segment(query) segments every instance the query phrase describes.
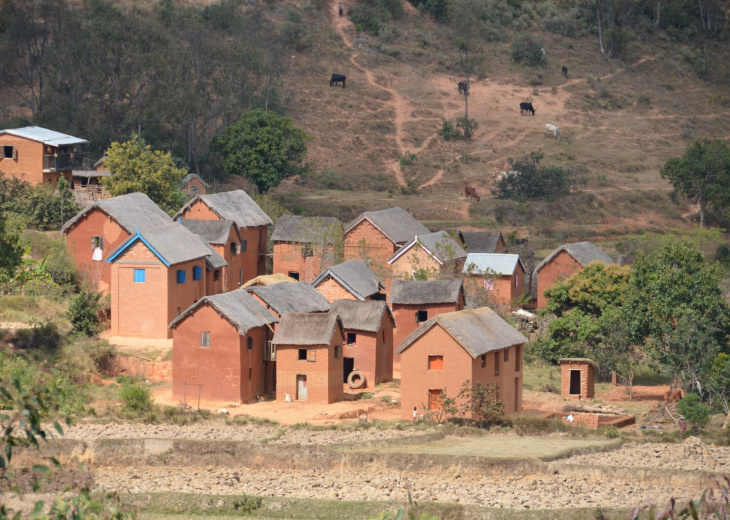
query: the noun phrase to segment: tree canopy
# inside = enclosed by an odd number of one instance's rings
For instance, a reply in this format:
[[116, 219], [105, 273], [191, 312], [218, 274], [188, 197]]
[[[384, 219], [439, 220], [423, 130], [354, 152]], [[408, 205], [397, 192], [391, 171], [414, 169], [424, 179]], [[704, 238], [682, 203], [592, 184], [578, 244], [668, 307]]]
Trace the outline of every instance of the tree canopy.
[[137, 192], [144, 193], [164, 210], [172, 215], [184, 204], [186, 197], [180, 186], [182, 179], [187, 173], [185, 169], [178, 168], [170, 153], [152, 149], [145, 141], [133, 132], [128, 141], [121, 143], [115, 141], [107, 151], [107, 159], [106, 163], [113, 175], [102, 179], [103, 184], [113, 196], [117, 196]]
[[213, 148], [221, 154], [225, 171], [230, 175], [241, 175], [257, 186], [260, 193], [265, 193], [271, 188], [279, 185], [283, 179], [301, 173], [304, 169], [300, 165], [307, 152], [306, 142], [311, 139], [309, 135], [293, 125], [292, 120], [272, 112], [256, 109], [244, 114], [238, 122], [230, 126], [218, 137], [214, 140]]
[[670, 159], [660, 171], [662, 177], [670, 182], [676, 190], [689, 197], [696, 197], [700, 208], [700, 227], [705, 225], [705, 212], [708, 205], [724, 209], [730, 201], [730, 149], [725, 141], [720, 140], [710, 141], [704, 141], [698, 140], [687, 147], [683, 156]]
[[551, 200], [558, 197], [570, 194], [573, 189], [582, 183], [582, 179], [578, 177], [574, 171], [553, 165], [545, 166], [540, 165], [545, 153], [541, 151], [537, 151], [516, 160], [509, 157], [510, 169], [498, 180], [496, 189], [492, 191], [493, 195], [500, 199], [524, 200], [545, 199]]

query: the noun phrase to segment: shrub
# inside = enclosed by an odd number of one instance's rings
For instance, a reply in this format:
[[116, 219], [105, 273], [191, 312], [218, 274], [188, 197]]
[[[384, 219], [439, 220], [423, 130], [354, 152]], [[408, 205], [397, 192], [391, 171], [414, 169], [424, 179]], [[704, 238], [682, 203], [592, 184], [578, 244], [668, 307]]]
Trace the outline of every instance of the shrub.
[[690, 424], [693, 433], [698, 433], [701, 428], [709, 423], [710, 415], [710, 410], [708, 406], [700, 402], [700, 395], [693, 393], [685, 395], [678, 403], [677, 410], [680, 414], [684, 416], [686, 421]]
[[73, 331], [80, 334], [84, 334], [88, 336], [94, 336], [102, 330], [99, 321], [99, 314], [101, 310], [101, 302], [102, 295], [100, 292], [88, 291], [83, 291], [71, 300], [68, 313], [68, 317], [73, 327]]
[[408, 166], [412, 165], [415, 161], [417, 156], [414, 154], [410, 152], [406, 152], [403, 156], [400, 157], [399, 162], [402, 166]]
[[136, 384], [129, 384], [121, 386], [120, 397], [126, 411], [141, 412], [151, 411], [153, 405], [150, 390]]
[[466, 380], [463, 384], [462, 388], [459, 393], [457, 399], [462, 402], [462, 413], [471, 413], [474, 419], [481, 428], [487, 428], [503, 417], [505, 410], [505, 403], [500, 400], [499, 385], [492, 383], [484, 383], [476, 380], [473, 384], [470, 380]]
[[510, 56], [514, 62], [533, 67], [544, 66], [546, 63], [545, 55], [543, 51], [544, 45], [541, 40], [534, 39], [528, 34], [520, 37], [511, 44]]
[[573, 170], [567, 170], [557, 166], [539, 166], [544, 156], [543, 152], [539, 151], [525, 156], [520, 160], [508, 159], [511, 168], [497, 183], [497, 189], [492, 190], [493, 195], [500, 199], [524, 200], [545, 199], [551, 200], [559, 196], [568, 194], [583, 181]]
[[446, 141], [462, 138], [460, 132], [456, 129], [454, 124], [452, 121], [442, 117], [442, 124], [441, 129], [437, 130], [437, 133]]

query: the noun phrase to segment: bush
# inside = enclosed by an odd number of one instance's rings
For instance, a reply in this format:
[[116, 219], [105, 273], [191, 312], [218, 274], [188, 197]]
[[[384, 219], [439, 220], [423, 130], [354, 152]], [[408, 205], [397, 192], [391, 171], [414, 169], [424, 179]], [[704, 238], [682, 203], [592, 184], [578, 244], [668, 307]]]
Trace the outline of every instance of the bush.
[[436, 132], [446, 141], [448, 141], [461, 138], [462, 137], [460, 133], [456, 128], [452, 121], [442, 117], [442, 127]]
[[143, 387], [137, 384], [127, 384], [122, 386], [120, 393], [120, 397], [126, 411], [141, 412], [151, 411], [153, 405], [150, 390]]
[[543, 51], [544, 45], [542, 41], [534, 39], [529, 35], [523, 35], [511, 44], [511, 49], [510, 54], [511, 58], [514, 62], [533, 67], [544, 66], [546, 63], [545, 55]]
[[491, 191], [495, 197], [501, 199], [523, 200], [546, 199], [551, 200], [557, 197], [569, 194], [577, 186], [584, 182], [573, 170], [567, 170], [557, 166], [539, 166], [544, 155], [540, 150], [525, 156], [521, 159], [517, 160], [509, 158], [510, 169], [497, 181], [497, 188]]
[[685, 419], [690, 425], [693, 433], [697, 434], [701, 428], [705, 426], [709, 423], [710, 415], [710, 410], [708, 406], [700, 402], [700, 395], [693, 393], [685, 395], [678, 403], [677, 410]]
[[99, 314], [101, 310], [101, 302], [102, 295], [100, 292], [88, 291], [83, 291], [72, 299], [69, 308], [68, 317], [73, 327], [74, 332], [91, 336], [95, 336], [102, 330], [99, 321]]
[[75, 203], [69, 184], [63, 179], [59, 180], [58, 189], [48, 185], [41, 185], [31, 186], [28, 182], [13, 178], [6, 178], [0, 172], [0, 210], [22, 217], [28, 228], [44, 231], [60, 229], [63, 223], [78, 212], [80, 208]]

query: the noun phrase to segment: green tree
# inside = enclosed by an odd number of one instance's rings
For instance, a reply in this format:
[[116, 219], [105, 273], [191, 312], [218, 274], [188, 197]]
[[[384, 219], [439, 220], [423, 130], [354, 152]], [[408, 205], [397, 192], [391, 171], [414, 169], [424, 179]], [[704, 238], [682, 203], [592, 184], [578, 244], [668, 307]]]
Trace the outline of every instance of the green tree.
[[504, 415], [506, 405], [500, 398], [499, 385], [495, 383], [488, 383], [466, 380], [463, 384], [457, 398], [461, 403], [461, 408], [462, 414], [470, 413], [480, 428], [487, 428], [493, 424]]
[[730, 198], [730, 148], [724, 140], [706, 141], [698, 140], [687, 147], [683, 156], [670, 159], [660, 171], [661, 176], [672, 184], [676, 190], [688, 197], [696, 197], [700, 210], [700, 226], [704, 228], [705, 220], [705, 213], [708, 205], [719, 208], [726, 208]]
[[283, 179], [300, 173], [304, 170], [300, 165], [307, 152], [306, 142], [312, 139], [309, 135], [294, 126], [292, 120], [272, 112], [256, 109], [244, 114], [238, 122], [228, 127], [223, 134], [214, 140], [213, 148], [222, 155], [224, 168], [229, 175], [241, 175], [257, 186], [260, 193], [265, 193], [271, 188], [279, 185]]
[[509, 158], [510, 169], [498, 180], [496, 189], [492, 191], [493, 195], [499, 199], [526, 200], [544, 199], [551, 200], [569, 194], [584, 181], [574, 171], [556, 166], [539, 166], [545, 154], [541, 151], [529, 153], [529, 155], [517, 160]]
[[711, 402], [719, 401], [724, 410], [727, 417], [722, 429], [725, 429], [730, 419], [730, 355], [721, 352], [714, 360], [709, 372], [708, 382], [706, 388], [710, 396]]
[[710, 415], [710, 410], [708, 406], [701, 403], [701, 399], [699, 395], [695, 393], [689, 393], [679, 401], [677, 408], [678, 412], [683, 415], [690, 425], [694, 434], [697, 434], [701, 428], [709, 423]]
[[25, 251], [22, 242], [20, 231], [12, 228], [6, 221], [5, 214], [0, 210], [0, 279], [12, 279], [20, 266], [22, 262]]
[[697, 245], [684, 242], [671, 242], [649, 255], [639, 253], [634, 262], [623, 306], [623, 318], [627, 326], [629, 338], [636, 344], [645, 344], [648, 353], [671, 378], [674, 389], [681, 382], [685, 389], [695, 388], [699, 395], [703, 395], [703, 387], [709, 370], [718, 353], [727, 349], [727, 338], [730, 331], [730, 310], [721, 293], [719, 284], [722, 276], [720, 265], [707, 263]]
[[103, 184], [113, 196], [117, 196], [137, 192], [144, 193], [168, 213], [173, 214], [185, 203], [186, 196], [180, 187], [182, 179], [186, 174], [185, 170], [177, 167], [170, 153], [154, 150], [140, 137], [136, 133], [132, 133], [128, 141], [122, 143], [114, 142], [106, 153], [108, 158], [106, 162], [113, 175], [102, 180]]
[[101, 309], [101, 301], [102, 295], [100, 292], [83, 290], [75, 297], [71, 301], [69, 307], [68, 316], [75, 332], [89, 336], [94, 336], [102, 330], [99, 321], [99, 313]]

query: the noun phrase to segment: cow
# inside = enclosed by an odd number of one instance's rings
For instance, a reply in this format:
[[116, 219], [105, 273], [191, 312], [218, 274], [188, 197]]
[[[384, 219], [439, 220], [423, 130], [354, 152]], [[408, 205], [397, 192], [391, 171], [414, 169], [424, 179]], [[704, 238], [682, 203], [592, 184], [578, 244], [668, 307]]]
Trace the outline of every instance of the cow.
[[332, 85], [338, 85], [336, 84], [342, 82], [342, 88], [345, 88], [346, 79], [346, 75], [336, 74], [332, 74], [332, 76], [330, 82], [330, 87], [334, 86]]
[[548, 124], [545, 125], [545, 134], [543, 135], [547, 136], [551, 133], [555, 138], [555, 139], [559, 141], [560, 139], [560, 134], [559, 127], [548, 123]]
[[464, 189], [465, 196], [468, 201], [471, 198], [475, 199], [478, 203], [480, 201], [480, 197], [477, 193], [475, 187], [465, 186]]
[[460, 81], [459, 83], [458, 81], [458, 86], [459, 94], [463, 94], [462, 93], [468, 94], [469, 90], [469, 86], [468, 82], [464, 81]]
[[562, 76], [563, 76], [567, 78], [568, 76], [568, 68], [566, 66], [562, 66], [562, 72], [561, 70]]
[[535, 113], [535, 109], [532, 104], [531, 102], [524, 102], [520, 103], [520, 109], [521, 115], [525, 115], [526, 113], [531, 112], [534, 117]]

